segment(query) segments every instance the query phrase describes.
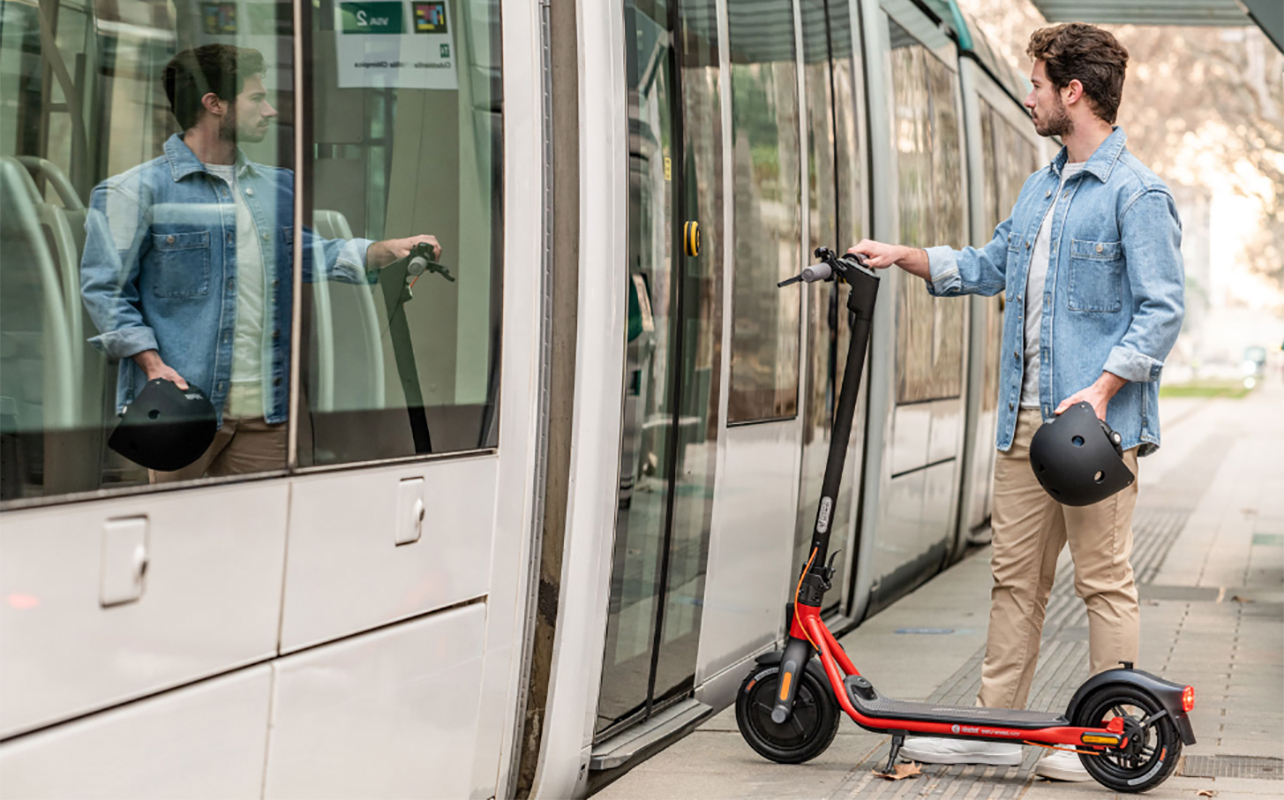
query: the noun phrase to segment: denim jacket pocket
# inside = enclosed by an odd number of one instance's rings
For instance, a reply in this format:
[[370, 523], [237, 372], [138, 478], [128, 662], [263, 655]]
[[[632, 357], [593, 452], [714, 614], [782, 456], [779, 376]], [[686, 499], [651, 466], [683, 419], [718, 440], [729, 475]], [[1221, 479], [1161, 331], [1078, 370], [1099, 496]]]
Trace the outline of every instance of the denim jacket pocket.
[[156, 233], [152, 235], [152, 246], [156, 259], [157, 273], [153, 283], [153, 290], [156, 296], [168, 298], [186, 298], [204, 296], [209, 293], [211, 253], [209, 231], [195, 231], [182, 233]]
[[1122, 309], [1122, 277], [1124, 266], [1121, 242], [1101, 242], [1071, 239], [1068, 290], [1068, 308], [1073, 311], [1113, 313]]
[[1022, 249], [1023, 235], [1017, 232], [1012, 232], [1008, 234], [1006, 257], [1006, 271], [1009, 282], [1016, 273], [1020, 267], [1022, 256]]

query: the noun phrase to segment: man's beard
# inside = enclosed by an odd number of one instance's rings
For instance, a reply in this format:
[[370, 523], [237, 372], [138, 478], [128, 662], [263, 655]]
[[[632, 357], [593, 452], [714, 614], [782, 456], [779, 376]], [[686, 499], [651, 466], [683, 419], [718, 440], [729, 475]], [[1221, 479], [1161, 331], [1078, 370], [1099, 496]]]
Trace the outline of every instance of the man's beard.
[[238, 119], [234, 112], [230, 112], [221, 119], [219, 130], [220, 138], [224, 141], [235, 143], [241, 142], [252, 143], [263, 141], [267, 134], [267, 126], [256, 126], [247, 130], [240, 127]]
[[1036, 122], [1036, 133], [1041, 136], [1059, 136], [1064, 137], [1072, 133], [1074, 129], [1073, 122], [1066, 112], [1064, 104], [1059, 103], [1045, 115], [1040, 117]]

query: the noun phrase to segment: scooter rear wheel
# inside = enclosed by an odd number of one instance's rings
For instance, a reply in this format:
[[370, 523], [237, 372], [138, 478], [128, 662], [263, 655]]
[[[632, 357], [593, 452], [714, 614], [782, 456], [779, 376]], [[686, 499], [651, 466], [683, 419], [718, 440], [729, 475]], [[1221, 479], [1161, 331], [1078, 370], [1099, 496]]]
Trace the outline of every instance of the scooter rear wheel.
[[796, 691], [792, 713], [785, 723], [777, 724], [770, 718], [779, 686], [780, 664], [757, 667], [744, 679], [737, 695], [736, 716], [739, 729], [747, 743], [761, 756], [778, 763], [795, 764], [809, 761], [824, 752], [833, 741], [840, 721], [839, 709], [832, 695], [828, 680], [819, 664], [813, 660], [803, 672]]
[[1151, 693], [1138, 687], [1127, 685], [1107, 685], [1088, 697], [1075, 716], [1074, 725], [1082, 727], [1106, 726], [1112, 718], [1123, 717], [1125, 733], [1129, 736], [1128, 746], [1122, 749], [1104, 748], [1096, 755], [1080, 755], [1081, 762], [1092, 777], [1106, 787], [1119, 792], [1143, 792], [1160, 784], [1172, 774], [1181, 756], [1182, 742], [1174, 723], [1167, 715], [1155, 719], [1165, 708]]

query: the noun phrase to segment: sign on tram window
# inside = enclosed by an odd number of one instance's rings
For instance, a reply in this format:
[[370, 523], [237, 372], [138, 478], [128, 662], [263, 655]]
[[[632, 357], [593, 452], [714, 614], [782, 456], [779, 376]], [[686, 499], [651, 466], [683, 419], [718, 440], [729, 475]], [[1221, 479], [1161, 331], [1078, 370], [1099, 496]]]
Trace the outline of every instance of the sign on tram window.
[[338, 87], [345, 88], [457, 89], [459, 85], [454, 57], [455, 46], [451, 34], [449, 4], [445, 2], [392, 2], [378, 0], [374, 2], [343, 2], [336, 4], [336, 20]]

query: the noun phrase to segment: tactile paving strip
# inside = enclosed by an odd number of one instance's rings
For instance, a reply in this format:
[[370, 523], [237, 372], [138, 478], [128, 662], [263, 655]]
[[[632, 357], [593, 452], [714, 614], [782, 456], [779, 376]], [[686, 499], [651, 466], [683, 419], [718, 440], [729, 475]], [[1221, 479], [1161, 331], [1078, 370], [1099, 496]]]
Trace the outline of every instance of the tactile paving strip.
[[1284, 780], [1284, 759], [1279, 758], [1224, 755], [1209, 756], [1205, 755], [1189, 755], [1184, 758], [1177, 774], [1189, 777], [1218, 778], [1241, 778], [1265, 780]]

